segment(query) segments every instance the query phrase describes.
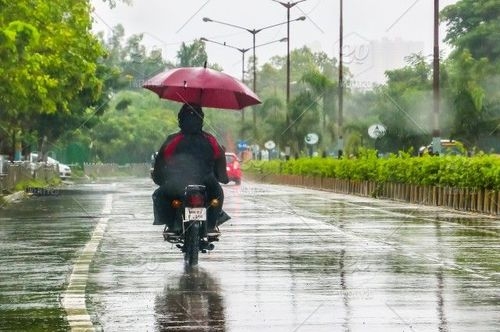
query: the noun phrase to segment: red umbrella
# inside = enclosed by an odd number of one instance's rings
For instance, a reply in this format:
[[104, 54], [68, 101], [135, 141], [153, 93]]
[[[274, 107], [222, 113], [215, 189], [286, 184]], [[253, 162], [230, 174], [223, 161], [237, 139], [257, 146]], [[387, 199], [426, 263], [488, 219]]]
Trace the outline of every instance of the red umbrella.
[[240, 81], [229, 75], [208, 68], [200, 67], [183, 67], [173, 69], [160, 73], [146, 81], [143, 85], [143, 87], [152, 91], [159, 95], [160, 98], [186, 103], [192, 103], [204, 107], [209, 107], [227, 109], [234, 109], [238, 110], [250, 105], [261, 104], [259, 97]]

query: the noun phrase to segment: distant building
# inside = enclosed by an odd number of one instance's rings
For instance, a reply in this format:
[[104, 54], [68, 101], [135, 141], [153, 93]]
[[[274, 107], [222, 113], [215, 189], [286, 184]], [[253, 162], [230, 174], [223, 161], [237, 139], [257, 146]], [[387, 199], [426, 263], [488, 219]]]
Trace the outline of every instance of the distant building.
[[[353, 76], [353, 88], [367, 89], [376, 84], [382, 84], [386, 82], [385, 71], [404, 67], [406, 65], [405, 58], [411, 54], [423, 52], [425, 47], [424, 42], [406, 41], [399, 38], [392, 40], [385, 38], [379, 41], [365, 40], [357, 36], [350, 38], [346, 38], [344, 49], [344, 65], [348, 67]], [[349, 44], [350, 39], [353, 44]]]

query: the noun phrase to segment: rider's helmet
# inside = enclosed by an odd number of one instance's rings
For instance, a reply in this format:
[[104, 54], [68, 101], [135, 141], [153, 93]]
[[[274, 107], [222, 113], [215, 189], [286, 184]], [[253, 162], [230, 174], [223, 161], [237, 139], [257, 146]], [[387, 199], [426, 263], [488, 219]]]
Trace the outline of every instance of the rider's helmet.
[[201, 107], [197, 105], [193, 104], [184, 104], [180, 110], [178, 114], [178, 120], [179, 126], [182, 132], [187, 133], [194, 133], [201, 132], [203, 124], [204, 114]]

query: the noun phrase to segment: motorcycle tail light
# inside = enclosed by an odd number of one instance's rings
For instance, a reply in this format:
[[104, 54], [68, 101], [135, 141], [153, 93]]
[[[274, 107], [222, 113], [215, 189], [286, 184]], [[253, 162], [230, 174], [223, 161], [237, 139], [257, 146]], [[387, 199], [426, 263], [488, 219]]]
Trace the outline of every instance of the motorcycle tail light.
[[194, 193], [196, 194], [192, 194], [187, 197], [187, 205], [190, 207], [203, 207], [205, 204], [205, 199], [203, 195], [202, 194]]
[[176, 209], [180, 208], [182, 206], [182, 202], [179, 200], [175, 199], [171, 202], [171, 206]]

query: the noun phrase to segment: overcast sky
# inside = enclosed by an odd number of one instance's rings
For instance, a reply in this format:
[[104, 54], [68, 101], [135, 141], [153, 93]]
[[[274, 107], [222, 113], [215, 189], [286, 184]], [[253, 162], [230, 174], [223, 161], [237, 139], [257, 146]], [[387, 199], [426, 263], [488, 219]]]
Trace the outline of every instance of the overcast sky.
[[[112, 10], [100, 0], [93, 0], [94, 6], [95, 30], [109, 33], [110, 28], [120, 23], [124, 26], [127, 35], [144, 33], [144, 45], [162, 48], [164, 57], [173, 62], [182, 42], [190, 42], [195, 39], [203, 37], [240, 48], [252, 48], [252, 34], [247, 31], [215, 23], [203, 22], [202, 18], [206, 17], [250, 29], [258, 29], [287, 21], [287, 11], [284, 6], [272, 0], [134, 0], [131, 6], [120, 4]], [[370, 40], [380, 40], [384, 39], [423, 42], [422, 53], [432, 55], [433, 35], [433, 0], [346, 0], [344, 4], [344, 42], [346, 46], [365, 44]], [[332, 57], [338, 58], [339, 36], [339, 0], [306, 0], [293, 7], [290, 11], [291, 20], [304, 15], [308, 18], [304, 21], [298, 21], [290, 23], [290, 49], [299, 48], [306, 45], [316, 51], [322, 50]], [[207, 42], [208, 62], [221, 64], [225, 72], [241, 78], [241, 52], [230, 48]], [[257, 48], [256, 52], [260, 65], [275, 55], [286, 56], [286, 42], [277, 42]], [[277, 27], [266, 29], [256, 34], [256, 45], [278, 40], [287, 36], [286, 23]], [[441, 0], [440, 8], [458, 2], [455, 0]], [[441, 37], [444, 37], [445, 26], [441, 26]], [[247, 58], [252, 54], [251, 50], [246, 53]]]

